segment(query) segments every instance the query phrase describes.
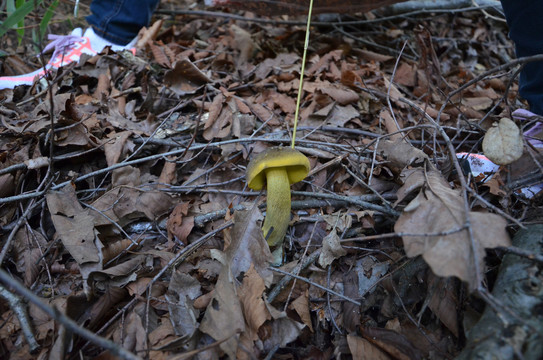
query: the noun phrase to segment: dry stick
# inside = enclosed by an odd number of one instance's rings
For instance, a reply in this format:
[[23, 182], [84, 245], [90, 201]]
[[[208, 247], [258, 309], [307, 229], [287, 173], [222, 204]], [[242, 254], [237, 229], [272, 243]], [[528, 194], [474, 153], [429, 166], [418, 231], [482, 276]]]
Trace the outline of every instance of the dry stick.
[[18, 296], [12, 293], [6, 289], [0, 284], [0, 297], [4, 299], [8, 304], [19, 321], [23, 334], [29, 346], [30, 353], [36, 352], [40, 347], [34, 335], [31, 321], [28, 314], [27, 306], [22, 299]]
[[339, 243], [345, 243], [359, 241], [368, 241], [373, 240], [390, 238], [397, 237], [426, 237], [447, 236], [461, 231], [465, 229], [465, 225], [445, 231], [430, 233], [409, 233], [399, 232], [387, 233], [375, 235], [371, 235], [360, 237], [351, 238], [345, 239], [341, 239]]
[[386, 99], [389, 110], [397, 129], [401, 129], [401, 128], [397, 120], [392, 106], [391, 99], [390, 95], [397, 69], [399, 65], [399, 62], [401, 58], [405, 48], [407, 44], [407, 41], [405, 41], [396, 59], [396, 60], [390, 80], [389, 85], [387, 90]]
[[104, 338], [97, 335], [89, 330], [79, 326], [76, 322], [65, 315], [55, 308], [44, 303], [40, 298], [18, 281], [14, 279], [6, 272], [2, 269], [0, 269], [0, 280], [13, 289], [22, 296], [37, 306], [41, 310], [63, 325], [70, 331], [75, 333], [104, 349], [108, 350], [114, 355], [126, 360], [140, 360], [141, 358], [112, 342]]
[[[289, 277], [295, 278], [303, 281], [320, 289], [336, 296], [354, 304], [361, 307], [361, 303], [344, 295], [327, 288], [308, 279], [298, 275], [284, 271], [278, 268], [268, 267], [269, 270], [280, 273]], [[308, 259], [316, 260], [317, 251], [315, 251]], [[268, 298], [268, 302], [272, 302], [274, 300], [270, 300], [271, 296], [271, 292]], [[313, 259], [314, 256], [315, 254], [315, 258]], [[320, 250], [319, 253], [320, 255]]]
[[[294, 270], [297, 276], [298, 275], [302, 269], [302, 264], [305, 259], [315, 233], [315, 231], [320, 220], [317, 220], [314, 224], [308, 241], [305, 247], [304, 248], [304, 252], [300, 258], [300, 262], [299, 263]], [[295, 287], [296, 282], [295, 278], [292, 285], [283, 310], [285, 313], [287, 310], [287, 308], [290, 302], [291, 297]]]
[[[379, 134], [372, 132], [356, 129], [346, 128], [342, 127], [326, 126], [310, 127], [312, 126], [299, 126], [297, 131], [310, 131], [337, 132], [355, 135], [368, 136], [366, 137], [375, 138], [391, 134]], [[136, 144], [140, 144], [144, 142], [148, 144], [160, 145], [176, 147], [186, 146], [180, 141], [185, 141], [189, 138], [179, 140], [175, 137], [170, 139], [160, 139], [139, 137], [132, 140]], [[471, 133], [480, 133], [478, 132], [465, 129], [459, 129], [447, 126], [444, 126], [444, 129], [459, 130], [462, 132]], [[475, 140], [466, 141], [462, 140], [462, 142], [458, 141], [453, 141], [454, 144], [462, 143], [476, 144]], [[405, 139], [412, 144], [421, 144], [424, 142], [420, 140]], [[426, 126], [422, 124], [420, 125], [403, 128], [402, 132], [407, 130], [405, 129], [415, 129], [419, 126]], [[379, 94], [370, 89], [359, 88], [359, 90], [367, 92], [374, 92], [374, 94]], [[268, 138], [268, 142], [271, 140], [281, 142], [286, 142], [289, 140], [281, 139], [272, 139]], [[0, 170], [0, 175], [11, 171]], [[438, 143], [444, 144], [445, 142], [440, 140]], [[21, 166], [24, 164], [17, 164], [12, 166]], [[296, 140], [299, 142], [303, 142], [305, 140]], [[253, 132], [257, 133], [258, 129]], [[253, 138], [252, 134], [249, 138]], [[307, 144], [311, 144], [309, 141]], [[385, 96], [383, 92], [383, 97]]]
[[[356, 25], [380, 23], [392, 20], [402, 19], [409, 16], [422, 15], [432, 13], [453, 13], [471, 11], [477, 11], [496, 7], [500, 4], [488, 5], [482, 5], [460, 8], [437, 9], [430, 7], [426, 8], [385, 17], [379, 17], [374, 19], [347, 21], [314, 21], [313, 25], [317, 26], [344, 25]], [[223, 18], [249, 22], [276, 25], [288, 25], [295, 26], [306, 25], [306, 21], [290, 21], [267, 19], [260, 17], [249, 18], [244, 16], [220, 12], [189, 10], [175, 10], [157, 9], [156, 14], [173, 15], [183, 15], [204, 16], [218, 18]]]
[[474, 78], [455, 90], [450, 92], [445, 100], [438, 113], [437, 118], [437, 122], [440, 123], [441, 115], [453, 97], [460, 92], [466, 89], [472, 85], [493, 74], [497, 72], [505, 70], [512, 67], [532, 62], [543, 61], [543, 54], [540, 54], [531, 56], [519, 58], [517, 59], [490, 69], [479, 75]]
[[[342, 199], [338, 199], [320, 200], [313, 199], [309, 200], [293, 200], [290, 207], [294, 210], [304, 210], [310, 208], [318, 208], [330, 206], [336, 207], [350, 205], [348, 204], [360, 205], [359, 202], [353, 202]], [[198, 227], [202, 227], [209, 222], [223, 219], [228, 212], [232, 211], [247, 210], [251, 207], [241, 204], [235, 206], [232, 208], [222, 209], [205, 214], [196, 216], [194, 219], [194, 225]], [[266, 208], [266, 203], [263, 203], [258, 206], [261, 210]], [[257, 196], [258, 194], [253, 195]]]
[[466, 190], [470, 192], [475, 198], [485, 204], [485, 206], [486, 206], [502, 216], [507, 219], [514, 223], [521, 228], [525, 229], [525, 227], [521, 222], [497, 207], [485, 199], [474, 190], [472, 188], [468, 187]]
[[[294, 277], [287, 273], [287, 276], [284, 276], [275, 286], [270, 292], [267, 297], [268, 303], [272, 303], [279, 294], [288, 284], [292, 279]], [[312, 264], [320, 255], [322, 249], [318, 249], [307, 257], [301, 265], [299, 271], [303, 270]]]
[[514, 246], [510, 246], [508, 247], [498, 247], [497, 249], [504, 251], [508, 253], [523, 257], [538, 263], [543, 264], [543, 256], [532, 252], [527, 251], [521, 248]]
[[[328, 291], [326, 294], [326, 306], [328, 310], [330, 318], [336, 330], [339, 334], [343, 335], [343, 333], [336, 322], [331, 306], [330, 298], [330, 294]], [[327, 287], [330, 288], [331, 272], [331, 264], [328, 265], [327, 274]], [[331, 230], [335, 232], [335, 229]]]
[[11, 244], [15, 236], [19, 229], [26, 220], [27, 217], [35, 207], [41, 203], [42, 200], [35, 204], [33, 203], [29, 204], [24, 212], [21, 216], [17, 221], [14, 227], [10, 233], [4, 245], [0, 254], [0, 267], [3, 262], [5, 257], [11, 248]]
[[[157, 154], [145, 157], [122, 163], [115, 164], [111, 166], [83, 175], [73, 180], [74, 183], [80, 182], [89, 178], [110, 172], [110, 171], [127, 166], [143, 163], [149, 161], [160, 159], [164, 157], [181, 154], [187, 150], [185, 148], [170, 151], [165, 153]], [[227, 140], [214, 143], [204, 144], [195, 144], [188, 149], [189, 151], [205, 149], [206, 148], [219, 147], [225, 145], [238, 143], [255, 142], [259, 141], [264, 142], [282, 142], [289, 143], [289, 139], [252, 138], [251, 138], [239, 139]], [[35, 191], [10, 197], [0, 198], [0, 204], [8, 203], [41, 196], [46, 192], [44, 191]], [[300, 143], [317, 144], [321, 145], [325, 144], [330, 147], [346, 148], [346, 145], [324, 143], [313, 141], [303, 141], [299, 140]], [[71, 183], [73, 181], [66, 181], [52, 187], [51, 190], [57, 190]]]

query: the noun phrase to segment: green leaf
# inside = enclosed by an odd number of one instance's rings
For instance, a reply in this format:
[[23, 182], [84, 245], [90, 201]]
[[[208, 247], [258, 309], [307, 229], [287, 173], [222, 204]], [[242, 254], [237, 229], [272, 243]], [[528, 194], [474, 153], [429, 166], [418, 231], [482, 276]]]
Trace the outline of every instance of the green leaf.
[[47, 9], [40, 23], [39, 30], [39, 35], [42, 40], [46, 32], [46, 29], [48, 25], [54, 14], [54, 12], [57, 7], [59, 3], [59, 0], [54, 0]]
[[[24, 20], [25, 16], [27, 15], [43, 2], [43, 0], [32, 0], [26, 2], [19, 7], [16, 8], [0, 25], [0, 36], [3, 36], [8, 30], [17, 26], [17, 24]], [[14, 5], [12, 1], [8, 1], [8, 5], [11, 2], [11, 5]]]
[[[16, 31], [18, 35], [18, 44], [20, 45], [24, 36], [25, 32], [24, 23], [24, 18], [17, 23], [17, 27]], [[17, 9], [21, 7], [25, 4], [25, 0], [16, 0], [16, 2], [15, 6]]]

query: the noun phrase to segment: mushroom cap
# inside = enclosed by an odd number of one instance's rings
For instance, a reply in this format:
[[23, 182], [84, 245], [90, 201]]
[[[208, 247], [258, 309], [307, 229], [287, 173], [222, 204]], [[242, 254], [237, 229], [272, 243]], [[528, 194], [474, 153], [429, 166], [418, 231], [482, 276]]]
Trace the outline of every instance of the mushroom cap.
[[307, 157], [297, 150], [287, 147], [274, 147], [268, 149], [257, 155], [249, 162], [246, 172], [246, 177], [248, 185], [251, 189], [257, 190], [261, 190], [266, 183], [266, 169], [283, 167], [287, 172], [290, 184], [296, 183], [304, 179], [308, 174], [310, 167], [309, 161]]

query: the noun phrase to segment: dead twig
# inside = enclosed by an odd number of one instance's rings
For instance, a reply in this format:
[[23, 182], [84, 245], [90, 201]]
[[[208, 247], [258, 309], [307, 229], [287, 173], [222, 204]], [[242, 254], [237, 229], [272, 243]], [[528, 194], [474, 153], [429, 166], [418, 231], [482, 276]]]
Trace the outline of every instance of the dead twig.
[[34, 335], [34, 332], [32, 324], [28, 314], [27, 307], [26, 305], [20, 297], [12, 293], [6, 289], [0, 284], [0, 297], [4, 299], [8, 304], [18, 319], [24, 336], [29, 346], [30, 353], [35, 353], [40, 347]]
[[109, 350], [111, 354], [119, 357], [125, 360], [142, 360], [139, 356], [135, 355], [118, 345], [102, 337], [87, 329], [82, 327], [73, 320], [55, 308], [50, 306], [42, 301], [42, 299], [40, 298], [22, 284], [13, 278], [1, 268], [0, 271], [0, 280], [6, 285], [12, 288], [26, 299], [36, 305], [41, 310], [47, 314], [56, 321], [60, 323], [70, 331], [88, 340], [101, 348]]

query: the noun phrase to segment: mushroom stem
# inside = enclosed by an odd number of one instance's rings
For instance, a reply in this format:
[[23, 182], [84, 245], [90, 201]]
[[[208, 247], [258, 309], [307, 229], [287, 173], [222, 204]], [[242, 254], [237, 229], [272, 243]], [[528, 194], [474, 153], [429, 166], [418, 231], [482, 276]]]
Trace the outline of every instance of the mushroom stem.
[[284, 168], [271, 168], [265, 170], [266, 174], [267, 188], [267, 207], [265, 220], [263, 226], [263, 233], [270, 247], [280, 245], [285, 235], [290, 220], [291, 202], [290, 184], [287, 172]]

